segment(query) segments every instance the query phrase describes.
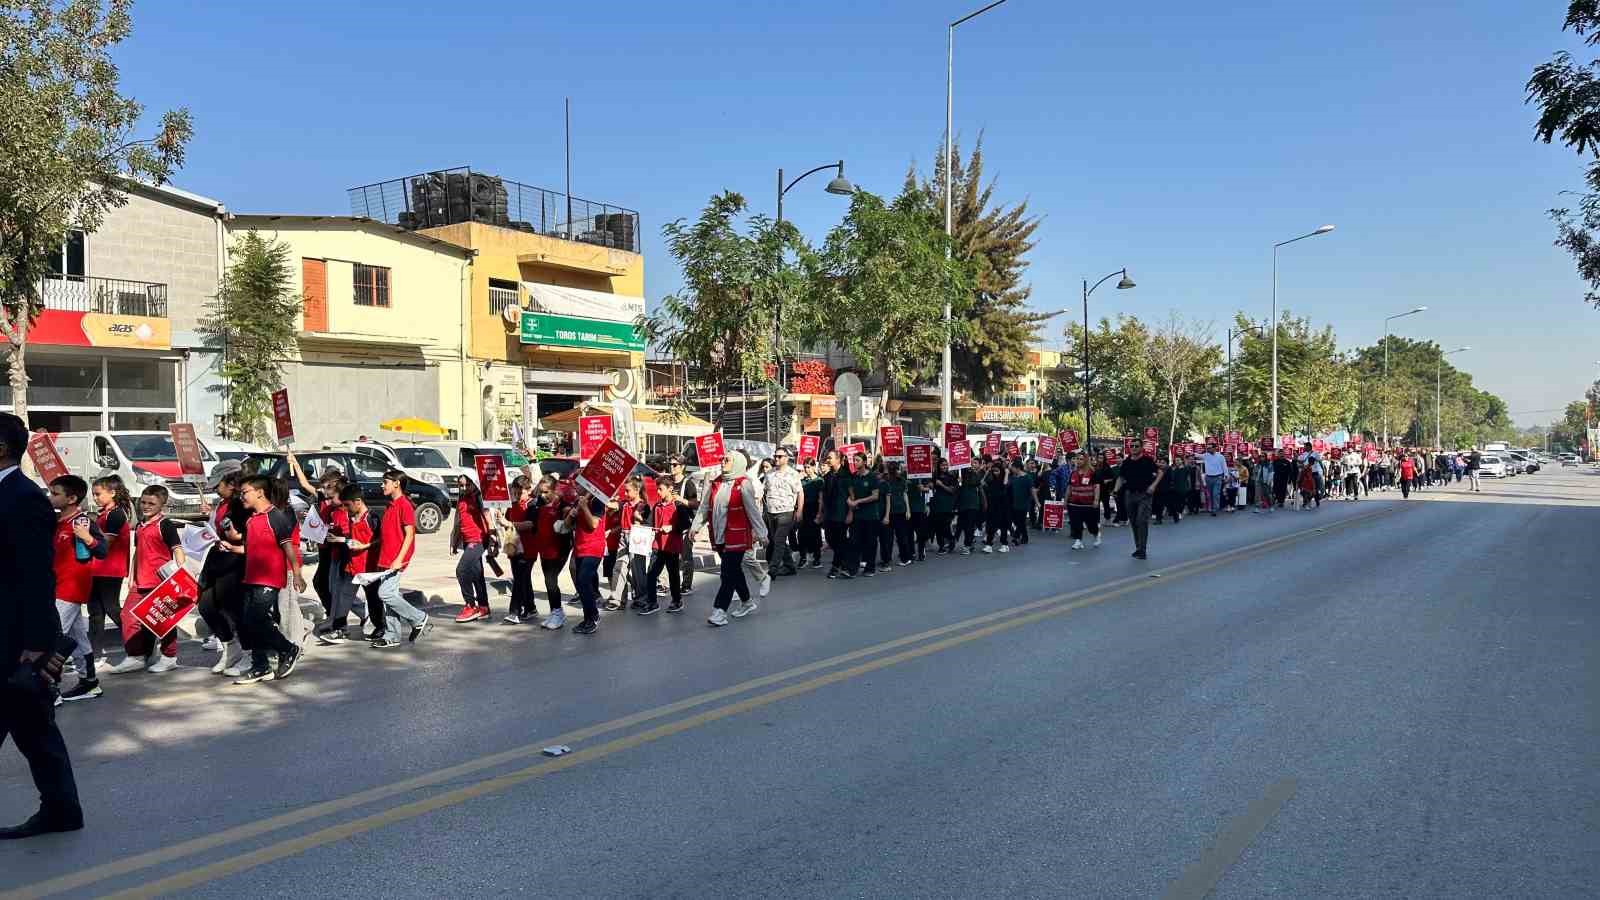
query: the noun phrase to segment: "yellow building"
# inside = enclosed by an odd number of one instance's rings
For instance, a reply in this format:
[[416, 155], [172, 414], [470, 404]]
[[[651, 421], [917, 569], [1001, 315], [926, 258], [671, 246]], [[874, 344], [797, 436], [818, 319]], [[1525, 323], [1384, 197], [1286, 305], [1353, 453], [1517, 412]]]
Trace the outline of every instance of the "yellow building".
[[298, 445], [313, 447], [378, 433], [378, 423], [391, 418], [416, 417], [435, 421], [458, 434], [468, 433], [479, 420], [473, 385], [462, 373], [468, 369], [466, 313], [473, 281], [472, 253], [455, 244], [366, 218], [333, 216], [235, 215], [229, 225], [232, 236], [252, 230], [288, 245], [292, 258], [293, 288], [304, 300], [296, 360], [284, 366], [284, 383], [289, 392]]
[[621, 397], [639, 401], [645, 347], [634, 321], [644, 313], [644, 268], [638, 242], [638, 215], [631, 210], [595, 203], [463, 169], [439, 171], [350, 190], [352, 208], [467, 250], [473, 255], [465, 309], [466, 391], [476, 399], [478, 415], [462, 421], [463, 438], [510, 439], [515, 424], [530, 429], [540, 419], [583, 403]]

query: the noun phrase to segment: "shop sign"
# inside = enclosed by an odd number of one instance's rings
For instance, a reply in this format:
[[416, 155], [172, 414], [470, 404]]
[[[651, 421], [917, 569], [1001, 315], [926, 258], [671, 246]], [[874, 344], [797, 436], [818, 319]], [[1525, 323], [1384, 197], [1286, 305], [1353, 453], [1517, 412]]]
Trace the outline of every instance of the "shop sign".
[[524, 310], [520, 322], [520, 343], [527, 345], [559, 346], [601, 350], [642, 352], [645, 348], [645, 341], [639, 330], [630, 323], [581, 318]]
[[1042, 417], [1042, 409], [1037, 406], [979, 406], [976, 411], [975, 421], [988, 423], [1007, 422], [1020, 422], [1038, 419]]

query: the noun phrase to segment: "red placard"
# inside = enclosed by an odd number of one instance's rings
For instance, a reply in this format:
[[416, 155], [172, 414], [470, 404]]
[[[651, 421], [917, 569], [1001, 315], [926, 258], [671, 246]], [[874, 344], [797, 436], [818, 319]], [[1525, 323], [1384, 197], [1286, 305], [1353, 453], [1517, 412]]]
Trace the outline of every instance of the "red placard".
[[1238, 444], [1242, 442], [1242, 434], [1238, 431], [1231, 430], [1226, 432], [1226, 442], [1234, 444]]
[[1049, 436], [1042, 436], [1038, 439], [1036, 453], [1037, 457], [1043, 460], [1050, 461], [1054, 460], [1057, 453], [1057, 439]]
[[1145, 439], [1142, 443], [1143, 452], [1147, 455], [1153, 455], [1156, 453], [1158, 446], [1158, 441], [1150, 439]]
[[1107, 448], [1104, 452], [1105, 459], [1108, 464], [1112, 466], [1116, 466], [1120, 463], [1122, 456], [1115, 448]]
[[1151, 426], [1144, 429], [1143, 436], [1146, 441], [1154, 441], [1159, 440], [1159, 430], [1155, 427]]
[[1293, 435], [1286, 434], [1280, 436], [1280, 441], [1279, 446], [1281, 449], [1290, 450], [1294, 449], [1295, 443]]
[[637, 464], [635, 457], [608, 437], [595, 451], [595, 456], [583, 468], [576, 479], [578, 485], [600, 500], [607, 501], [616, 495]]
[[479, 454], [474, 456], [474, 465], [483, 503], [487, 506], [510, 506], [510, 497], [504, 458], [498, 454]]
[[1005, 459], [1011, 460], [1020, 458], [1021, 454], [1020, 448], [1018, 442], [1013, 440], [1007, 440], [1002, 443], [1002, 454]]
[[282, 388], [272, 393], [272, 402], [276, 433], [279, 443], [286, 446], [293, 442], [294, 432], [287, 388]]
[[1130, 456], [1135, 442], [1135, 438], [1131, 436], [1125, 436], [1123, 439], [1123, 456]]
[[176, 572], [139, 600], [124, 608], [124, 615], [130, 615], [159, 639], [164, 637], [176, 627], [195, 605], [200, 590], [196, 580], [186, 569], [180, 567]]
[[200, 445], [195, 433], [193, 425], [189, 423], [172, 423], [169, 428], [181, 474], [185, 476], [185, 480], [203, 480], [205, 469]]
[[903, 430], [901, 426], [879, 426], [879, 445], [880, 455], [887, 461], [904, 461], [906, 453]]
[[1374, 463], [1379, 460], [1380, 454], [1375, 446], [1368, 444], [1365, 448], [1364, 453], [1365, 461], [1369, 463]]
[[28, 439], [27, 450], [40, 479], [47, 485], [59, 477], [69, 474], [69, 470], [55, 448], [51, 437], [46, 432], [35, 432]]
[[985, 437], [984, 450], [984, 454], [994, 458], [1000, 454], [1002, 447], [1002, 442], [1001, 435], [997, 432], [991, 432]]
[[817, 458], [820, 448], [820, 435], [804, 434], [800, 436], [796, 458], [797, 463], [802, 464]]
[[709, 468], [720, 465], [725, 457], [725, 446], [722, 432], [714, 432], [710, 434], [697, 436], [695, 440], [698, 462], [701, 468]]
[[971, 466], [972, 454], [970, 444], [963, 440], [947, 445], [945, 451], [946, 460], [951, 471], [961, 471]]
[[610, 415], [597, 415], [595, 416], [581, 416], [579, 420], [579, 457], [580, 465], [585, 465], [593, 459], [598, 448], [613, 436], [613, 421]]
[[857, 467], [856, 458], [857, 454], [866, 454], [866, 445], [863, 443], [852, 443], [844, 445], [838, 447], [837, 450], [840, 454], [848, 469], [853, 473], [857, 471]]
[[1071, 429], [1060, 431], [1057, 438], [1060, 448], [1063, 452], [1070, 453], [1075, 452], [1079, 446], [1079, 438], [1077, 432]]
[[931, 444], [918, 443], [906, 446], [906, 469], [907, 477], [913, 479], [928, 479], [932, 477], [933, 467], [933, 448]]
[[1063, 528], [1065, 520], [1065, 503], [1061, 501], [1045, 501], [1042, 505], [1041, 519], [1043, 528], [1049, 530], [1057, 530]]
[[948, 422], [943, 424], [943, 444], [946, 449], [957, 443], [966, 443], [966, 429], [964, 423], [956, 422]]
[[1314, 452], [1319, 453], [1325, 452], [1327, 448], [1326, 442], [1322, 438], [1317, 438], [1312, 440], [1312, 448]]

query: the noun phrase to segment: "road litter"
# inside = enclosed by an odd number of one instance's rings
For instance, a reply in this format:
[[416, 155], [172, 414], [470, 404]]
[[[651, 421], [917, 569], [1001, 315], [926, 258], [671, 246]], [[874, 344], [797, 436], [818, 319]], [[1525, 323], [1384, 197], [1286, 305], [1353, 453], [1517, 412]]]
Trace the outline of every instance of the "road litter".
[[544, 748], [543, 747], [542, 754], [548, 757], [556, 757], [564, 755], [571, 752], [571, 748], [566, 745], [558, 745]]

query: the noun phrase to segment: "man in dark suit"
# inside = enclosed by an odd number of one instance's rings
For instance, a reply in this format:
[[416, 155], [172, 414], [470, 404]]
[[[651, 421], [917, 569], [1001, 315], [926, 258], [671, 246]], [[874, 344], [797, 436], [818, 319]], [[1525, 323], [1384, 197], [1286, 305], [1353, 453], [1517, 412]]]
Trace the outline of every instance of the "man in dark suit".
[[30, 438], [24, 422], [15, 415], [0, 412], [0, 569], [8, 582], [0, 593], [0, 745], [9, 735], [27, 760], [41, 798], [40, 810], [23, 824], [0, 829], [0, 839], [14, 839], [83, 828], [83, 819], [67, 749], [54, 719], [55, 682], [59, 680], [60, 662], [55, 646], [61, 629], [54, 602], [53, 543], [56, 517], [44, 492], [18, 469]]

